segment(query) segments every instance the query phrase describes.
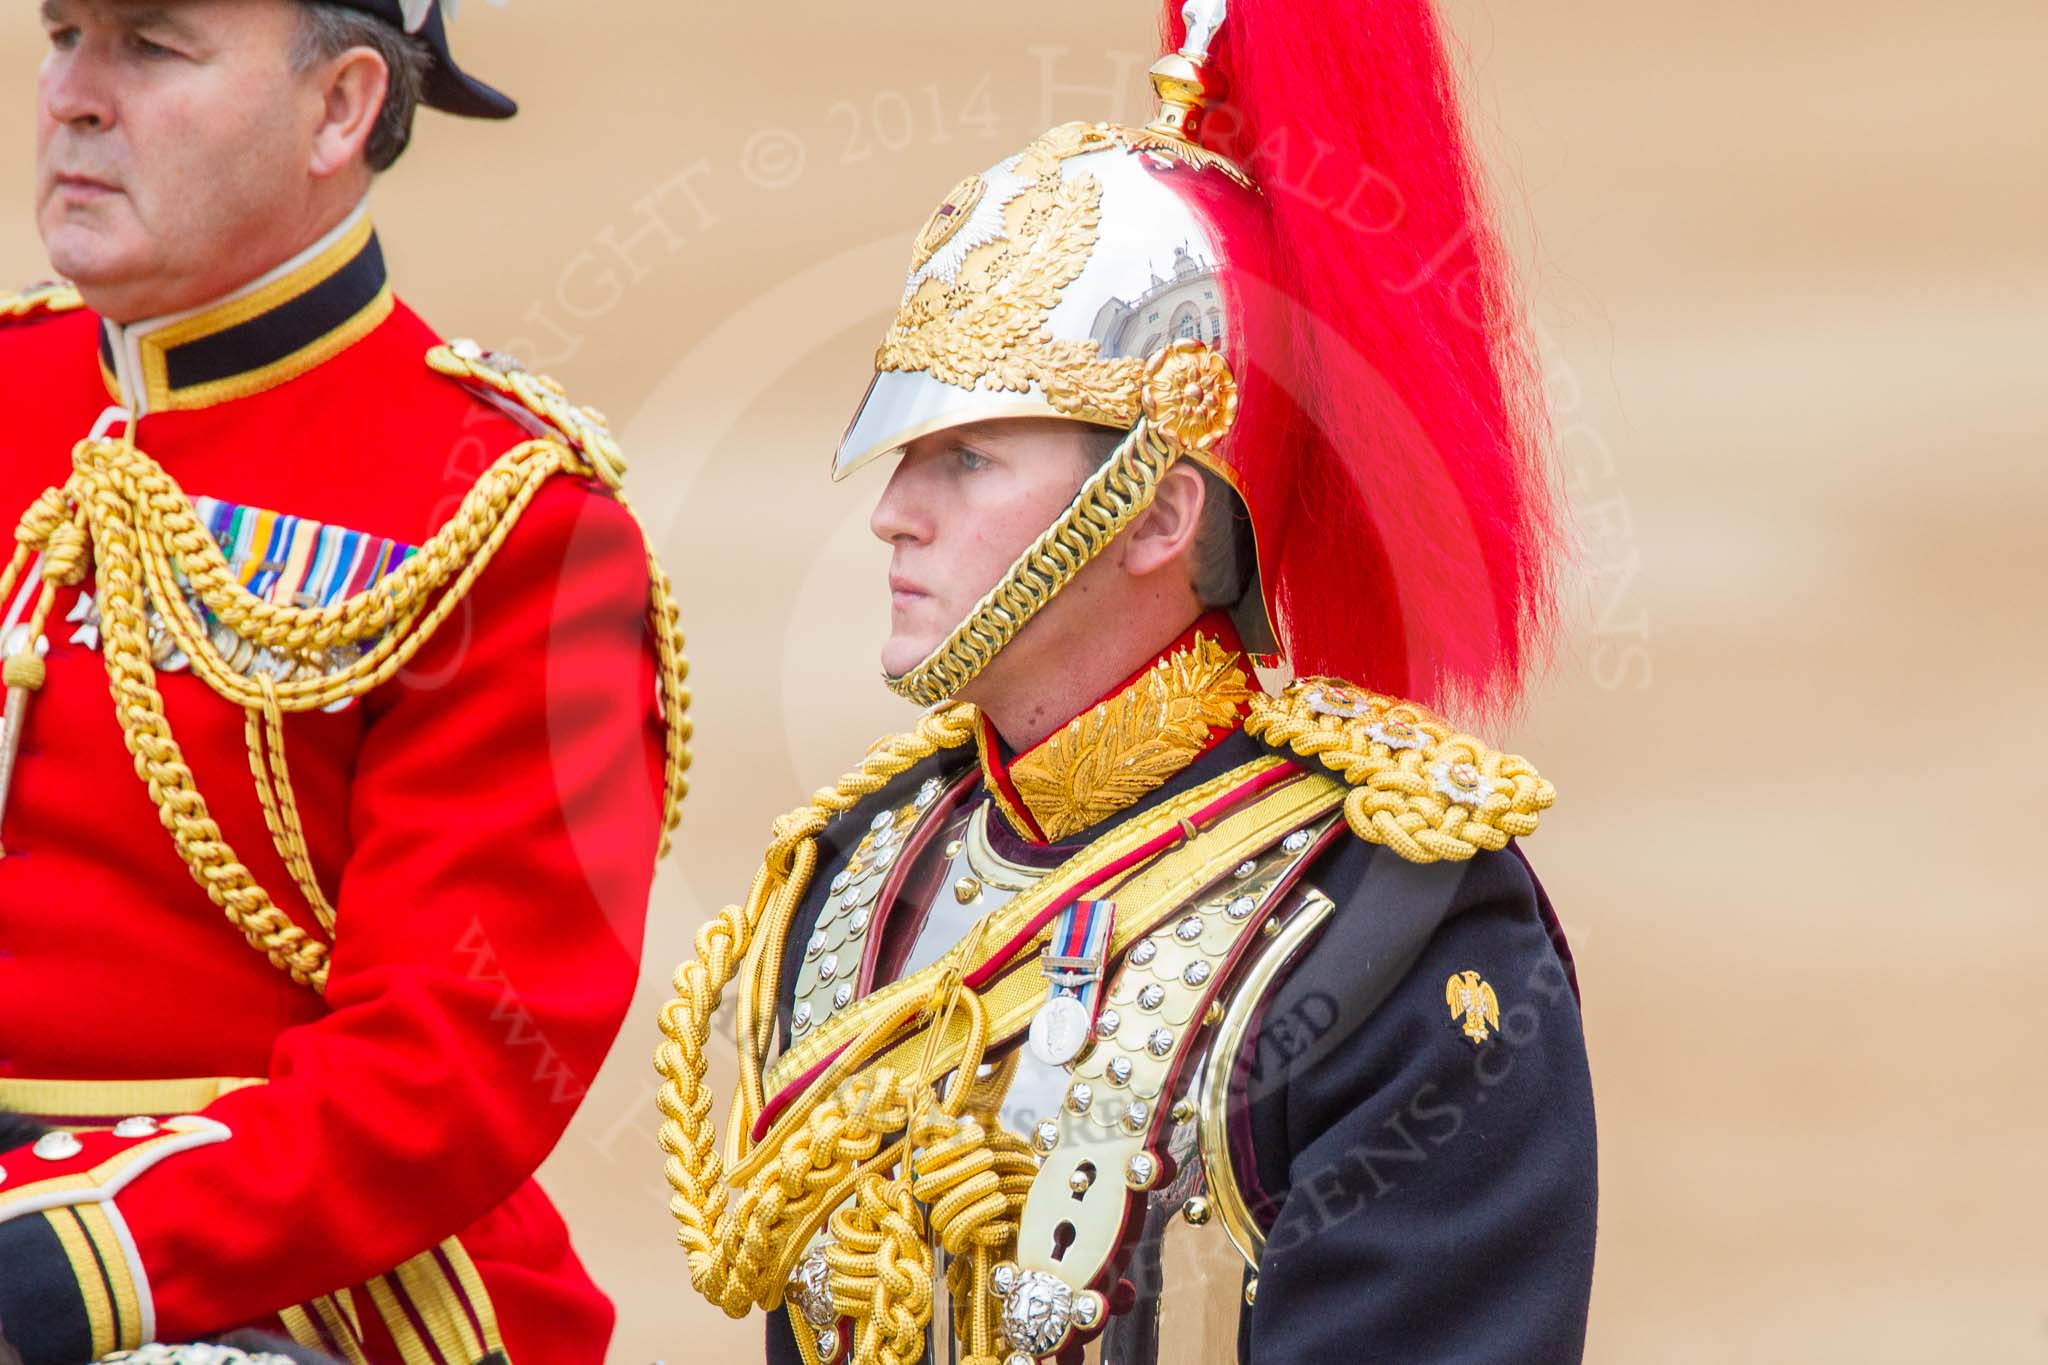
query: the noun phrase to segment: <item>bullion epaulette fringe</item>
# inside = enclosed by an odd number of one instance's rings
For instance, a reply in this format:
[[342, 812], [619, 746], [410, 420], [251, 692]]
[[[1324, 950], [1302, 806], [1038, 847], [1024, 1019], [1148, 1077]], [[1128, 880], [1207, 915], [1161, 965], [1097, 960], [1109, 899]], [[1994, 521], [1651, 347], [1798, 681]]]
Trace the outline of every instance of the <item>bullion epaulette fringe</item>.
[[1541, 812], [1554, 804], [1555, 790], [1523, 757], [1503, 753], [1451, 726], [1422, 707], [1328, 678], [1299, 679], [1277, 695], [1253, 697], [1245, 732], [1267, 745], [1317, 760], [1353, 788], [1345, 804], [1346, 819], [1359, 838], [1385, 846], [1414, 864], [1464, 860], [1535, 832]]
[[622, 485], [627, 463], [601, 411], [573, 403], [557, 381], [527, 369], [518, 359], [506, 353], [484, 348], [472, 340], [458, 339], [432, 349], [426, 359], [432, 369], [486, 393], [511, 401], [555, 431], [564, 441], [581, 454], [600, 480], [615, 491]]
[[4, 323], [75, 310], [83, 306], [83, 299], [75, 288], [62, 282], [47, 282], [29, 286], [17, 291], [0, 291], [0, 323]]

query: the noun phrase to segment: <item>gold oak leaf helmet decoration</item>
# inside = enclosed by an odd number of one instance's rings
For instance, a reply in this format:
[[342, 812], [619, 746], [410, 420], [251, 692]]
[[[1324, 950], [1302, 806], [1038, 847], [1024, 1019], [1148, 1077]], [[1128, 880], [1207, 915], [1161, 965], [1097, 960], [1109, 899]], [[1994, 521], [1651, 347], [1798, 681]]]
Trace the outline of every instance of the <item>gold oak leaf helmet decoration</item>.
[[[900, 694], [927, 706], [955, 695], [1101, 549], [1148, 507], [1160, 478], [1176, 461], [1191, 457], [1229, 479], [1229, 467], [1214, 455], [1238, 414], [1230, 319], [1220, 279], [1220, 244], [1189, 196], [1258, 193], [1240, 169], [1183, 136], [1202, 97], [1200, 63], [1223, 15], [1220, 0], [1189, 5], [1190, 41], [1153, 69], [1162, 115], [1146, 129], [1078, 122], [1050, 129], [1018, 153], [954, 185], [917, 235], [901, 300], [876, 356], [876, 372], [834, 459], [835, 479], [929, 434], [978, 421], [1057, 417], [1129, 433], [1060, 515], [926, 660], [888, 684]], [[1262, 613], [1250, 639], [1272, 638]]]

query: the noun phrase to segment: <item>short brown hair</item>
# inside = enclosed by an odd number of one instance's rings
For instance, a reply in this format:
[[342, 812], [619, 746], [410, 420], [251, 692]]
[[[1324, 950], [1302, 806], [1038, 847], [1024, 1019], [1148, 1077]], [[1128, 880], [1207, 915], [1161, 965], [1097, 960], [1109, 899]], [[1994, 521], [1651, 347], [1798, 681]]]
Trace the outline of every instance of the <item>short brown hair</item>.
[[364, 156], [373, 173], [387, 170], [408, 146], [427, 73], [433, 59], [425, 43], [375, 16], [325, 0], [303, 0], [299, 27], [291, 54], [292, 69], [302, 72], [354, 48], [367, 48], [381, 57], [389, 73], [386, 97], [365, 144]]

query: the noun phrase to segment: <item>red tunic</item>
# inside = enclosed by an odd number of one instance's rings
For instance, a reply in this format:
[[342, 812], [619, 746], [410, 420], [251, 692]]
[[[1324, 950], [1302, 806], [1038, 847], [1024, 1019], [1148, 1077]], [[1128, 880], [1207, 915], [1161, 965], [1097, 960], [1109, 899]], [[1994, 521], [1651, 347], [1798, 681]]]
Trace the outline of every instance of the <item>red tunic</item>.
[[[244, 1324], [278, 1325], [346, 1360], [473, 1362], [500, 1344], [511, 1361], [600, 1363], [613, 1319], [532, 1174], [558, 1140], [619, 1028], [634, 986], [660, 821], [663, 762], [641, 532], [601, 485], [562, 476], [541, 490], [468, 600], [397, 678], [342, 711], [286, 716], [286, 755], [317, 877], [339, 916], [325, 999], [253, 952], [191, 878], [124, 748], [100, 654], [67, 623], [79, 590], [61, 591], [48, 627], [47, 683], [32, 697], [0, 839], [0, 1103], [73, 1126], [138, 1113], [202, 1112], [232, 1136], [179, 1150], [132, 1179], [112, 1204], [130, 1235], [131, 1291], [113, 1265], [101, 1290], [120, 1338], [190, 1339]], [[121, 365], [145, 407], [134, 438], [194, 498], [209, 497], [419, 545], [447, 520], [482, 470], [529, 434], [503, 412], [423, 361], [440, 338], [390, 294], [365, 223], [246, 303], [163, 332], [201, 337], [164, 350], [145, 340]], [[0, 371], [13, 402], [0, 443], [0, 513], [10, 517], [69, 474], [73, 447], [120, 398], [97, 318], [82, 309], [0, 323]], [[188, 672], [159, 672], [166, 716], [228, 845], [297, 924], [317, 927], [272, 841], [253, 791], [243, 713]], [[0, 1153], [0, 1234], [26, 1185], [53, 1168], [22, 1149]]]

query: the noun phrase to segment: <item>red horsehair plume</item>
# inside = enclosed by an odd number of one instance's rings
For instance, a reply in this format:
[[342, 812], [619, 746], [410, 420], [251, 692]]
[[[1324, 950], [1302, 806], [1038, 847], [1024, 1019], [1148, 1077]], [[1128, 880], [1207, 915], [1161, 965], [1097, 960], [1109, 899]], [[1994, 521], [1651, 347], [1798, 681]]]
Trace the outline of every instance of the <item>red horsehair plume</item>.
[[[1234, 0], [1203, 74], [1212, 95], [1195, 133], [1203, 144], [1238, 161], [1262, 184], [1263, 203], [1248, 207], [1244, 196], [1200, 195], [1220, 238], [1242, 346], [1232, 358], [1244, 385], [1241, 421], [1222, 448], [1255, 515], [1263, 574], [1295, 672], [1334, 675], [1433, 706], [1495, 712], [1510, 706], [1553, 635], [1559, 514], [1547, 473], [1548, 427], [1508, 261], [1490, 222], [1437, 17], [1427, 0]], [[1165, 24], [1169, 50], [1184, 41], [1180, 3], [1171, 0]]]

